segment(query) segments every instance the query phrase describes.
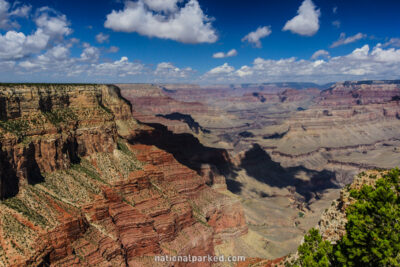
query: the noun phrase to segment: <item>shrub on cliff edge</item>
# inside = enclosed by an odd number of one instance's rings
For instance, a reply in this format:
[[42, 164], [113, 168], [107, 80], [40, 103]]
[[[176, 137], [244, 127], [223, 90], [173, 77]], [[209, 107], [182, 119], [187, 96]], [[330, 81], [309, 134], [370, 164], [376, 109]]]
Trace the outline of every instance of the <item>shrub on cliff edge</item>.
[[323, 240], [317, 229], [311, 229], [305, 237], [304, 242], [298, 249], [299, 256], [294, 265], [297, 266], [400, 266], [400, 188], [399, 169], [395, 168], [376, 181], [375, 186], [365, 185], [358, 190], [354, 189], [350, 190], [350, 195], [356, 202], [349, 206], [346, 211], [347, 220], [346, 227], [346, 233], [343, 238], [333, 245]]

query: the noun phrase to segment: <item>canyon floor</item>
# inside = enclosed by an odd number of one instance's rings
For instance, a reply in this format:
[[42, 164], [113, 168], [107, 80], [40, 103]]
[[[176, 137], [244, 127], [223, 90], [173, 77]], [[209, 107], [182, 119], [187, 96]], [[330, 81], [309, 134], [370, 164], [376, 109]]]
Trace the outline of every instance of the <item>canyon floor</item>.
[[[305, 85], [279, 84], [239, 85], [202, 87], [194, 85], [156, 85], [120, 84], [122, 95], [132, 103], [135, 118], [142, 122], [159, 128], [170, 133], [171, 138], [162, 142], [171, 142], [177, 151], [182, 144], [173, 143], [174, 137], [190, 134], [206, 147], [227, 150], [231, 164], [228, 168], [219, 162], [202, 160], [212, 170], [225, 178], [231, 196], [240, 200], [245, 212], [248, 233], [215, 247], [219, 253], [272, 259], [284, 256], [295, 251], [306, 231], [317, 224], [322, 214], [339, 195], [340, 189], [351, 182], [355, 174], [365, 169], [390, 168], [400, 165], [400, 107], [399, 103], [400, 89], [398, 81], [340, 82], [328, 88], [309, 88]], [[181, 149], [193, 157], [201, 158], [204, 152], [185, 144]]]

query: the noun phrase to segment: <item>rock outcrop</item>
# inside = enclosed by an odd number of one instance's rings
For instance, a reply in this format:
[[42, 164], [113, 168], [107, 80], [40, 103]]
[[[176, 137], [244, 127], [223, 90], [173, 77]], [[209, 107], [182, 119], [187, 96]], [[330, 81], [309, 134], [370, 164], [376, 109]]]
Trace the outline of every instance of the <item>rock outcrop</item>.
[[371, 170], [363, 172], [354, 177], [353, 182], [341, 190], [339, 199], [333, 201], [331, 205], [322, 215], [320, 220], [317, 225], [316, 229], [318, 229], [324, 239], [330, 241], [331, 243], [335, 243], [339, 240], [345, 235], [346, 231], [345, 227], [347, 222], [346, 211], [349, 205], [354, 204], [354, 199], [350, 195], [350, 190], [355, 189], [359, 190], [364, 185], [374, 186], [377, 179], [382, 176], [382, 171]]
[[[155, 129], [139, 123], [132, 117], [130, 104], [121, 97], [118, 87], [105, 85], [0, 85], [0, 189], [1, 194], [0, 209], [0, 266], [37, 266], [41, 265], [62, 266], [184, 266], [185, 263], [154, 262], [154, 255], [214, 255], [214, 245], [247, 232], [242, 207], [238, 201], [222, 193], [224, 180], [216, 181], [216, 191], [210, 187], [213, 183], [209, 175], [204, 175], [178, 162], [171, 153], [149, 144], [142, 144], [135, 138], [144, 132], [151, 133]], [[210, 266], [209, 262], [201, 266]]]

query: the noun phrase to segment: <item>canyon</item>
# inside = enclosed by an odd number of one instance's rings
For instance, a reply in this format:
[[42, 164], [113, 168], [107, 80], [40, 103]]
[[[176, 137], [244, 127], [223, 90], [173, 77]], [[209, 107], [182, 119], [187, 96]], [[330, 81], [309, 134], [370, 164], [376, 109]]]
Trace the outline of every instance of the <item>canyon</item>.
[[225, 150], [232, 162], [232, 167], [214, 166], [225, 177], [228, 189], [241, 201], [249, 230], [247, 234], [236, 238], [231, 242], [217, 246], [220, 251], [249, 257], [275, 259], [295, 252], [307, 230], [317, 225], [325, 209], [330, 207], [332, 201], [338, 199], [343, 186], [352, 182], [354, 176], [359, 172], [370, 169], [388, 169], [399, 165], [400, 161], [400, 114], [400, 81], [353, 81], [321, 86], [310, 84], [282, 83], [204, 86], [163, 84], [159, 85], [147, 85], [146, 90], [142, 90], [144, 85], [120, 84], [122, 95], [132, 103], [137, 119], [149, 125], [162, 125], [177, 135], [193, 134], [204, 146]]
[[281, 261], [282, 257], [295, 252], [304, 235], [310, 228], [318, 226], [326, 236], [340, 234], [343, 219], [334, 230], [326, 228], [326, 222], [340, 217], [334, 204], [343, 201], [342, 187], [353, 182], [354, 176], [362, 170], [394, 168], [400, 164], [400, 81], [362, 81], [358, 82], [344, 82], [322, 86], [308, 83], [282, 83], [202, 86], [186, 84], [122, 84], [110, 85], [80, 84], [0, 84], [0, 266], [236, 266], [232, 263], [180, 263], [154, 262], [154, 255], [241, 255], [249, 259], [241, 267], [260, 262], [268, 266]]
[[[121, 97], [120, 89], [111, 85], [0, 85], [0, 142], [1, 150], [0, 173], [0, 266], [169, 266], [173, 263], [154, 262], [154, 255], [216, 255], [215, 247], [219, 244], [245, 234], [247, 229], [241, 204], [227, 190], [224, 178], [210, 175], [210, 167], [203, 163], [197, 171], [182, 164], [170, 153], [146, 142], [148, 137], [157, 136], [157, 129], [140, 123], [132, 117], [132, 105]], [[210, 156], [225, 160], [223, 151], [204, 148]], [[211, 266], [206, 262], [197, 266]]]

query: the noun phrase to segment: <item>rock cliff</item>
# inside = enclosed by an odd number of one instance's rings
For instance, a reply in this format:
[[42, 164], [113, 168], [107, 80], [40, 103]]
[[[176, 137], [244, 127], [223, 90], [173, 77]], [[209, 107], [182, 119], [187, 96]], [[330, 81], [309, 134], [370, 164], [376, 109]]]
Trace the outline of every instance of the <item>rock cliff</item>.
[[155, 130], [150, 127], [139, 123], [132, 117], [130, 104], [121, 97], [119, 88], [109, 85], [0, 85], [0, 254], [0, 266], [37, 266], [41, 265], [62, 266], [168, 266], [174, 263], [154, 263], [154, 255], [214, 255], [214, 245], [247, 232], [242, 207], [238, 201], [222, 193], [224, 180], [213, 181], [205, 172], [198, 172], [178, 162], [174, 155], [149, 143], [143, 144], [137, 137]]
[[350, 190], [355, 189], [359, 190], [364, 185], [374, 186], [377, 179], [381, 178], [385, 172], [381, 171], [373, 170], [362, 172], [356, 176], [354, 178], [353, 182], [341, 190], [339, 199], [333, 201], [330, 207], [323, 213], [319, 222], [316, 228], [320, 231], [321, 234], [324, 239], [330, 241], [331, 243], [335, 243], [339, 240], [345, 235], [346, 231], [345, 227], [347, 222], [346, 214], [346, 210], [348, 206], [354, 203], [354, 199], [350, 195]]

